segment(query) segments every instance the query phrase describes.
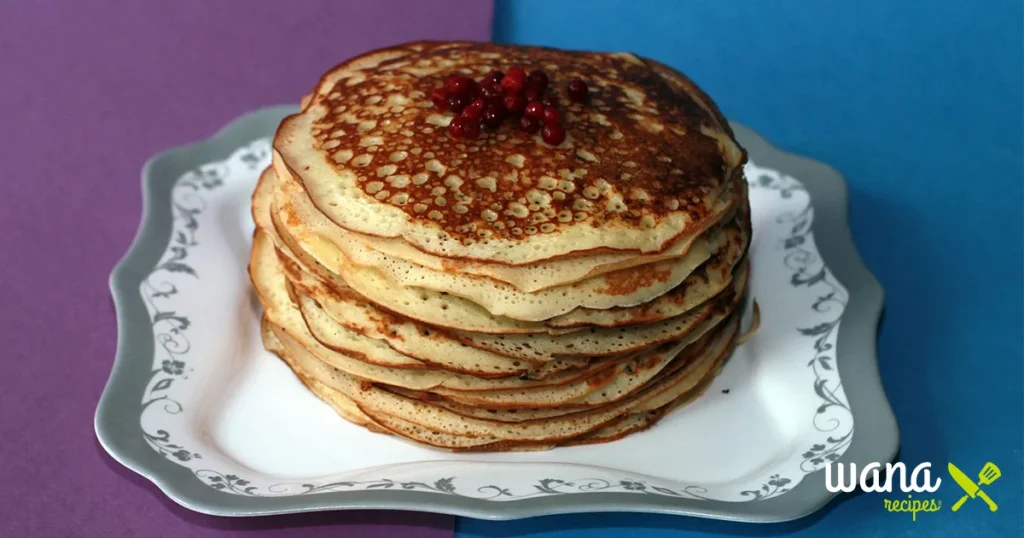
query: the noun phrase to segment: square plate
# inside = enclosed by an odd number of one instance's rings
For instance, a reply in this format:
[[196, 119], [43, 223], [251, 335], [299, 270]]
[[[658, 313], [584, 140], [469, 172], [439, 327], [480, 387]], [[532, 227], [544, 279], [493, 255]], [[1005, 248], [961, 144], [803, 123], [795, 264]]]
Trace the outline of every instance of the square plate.
[[882, 306], [882, 290], [857, 256], [846, 225], [846, 186], [839, 174], [825, 165], [780, 152], [748, 129], [734, 125], [739, 142], [751, 153], [747, 170], [753, 221], [751, 294], [761, 307], [761, 330], [737, 351], [707, 393], [648, 430], [611, 443], [523, 453], [449, 453], [369, 431], [344, 421], [303, 387], [286, 366], [262, 348], [258, 328], [260, 308], [251, 291], [246, 271], [253, 227], [248, 200], [261, 170], [270, 162], [270, 135], [293, 107], [276, 107], [247, 114], [210, 139], [153, 157], [143, 172], [145, 209], [139, 235], [110, 278], [120, 334], [116, 362], [96, 414], [96, 435], [113, 458], [156, 483], [171, 499], [198, 512], [234, 516], [355, 508], [420, 510], [494, 519], [589, 511], [646, 511], [764, 522], [793, 519], [816, 511], [834, 495], [825, 489], [822, 469], [830, 462], [888, 462], [896, 455], [899, 433], [879, 380], [875, 352], [876, 329]]

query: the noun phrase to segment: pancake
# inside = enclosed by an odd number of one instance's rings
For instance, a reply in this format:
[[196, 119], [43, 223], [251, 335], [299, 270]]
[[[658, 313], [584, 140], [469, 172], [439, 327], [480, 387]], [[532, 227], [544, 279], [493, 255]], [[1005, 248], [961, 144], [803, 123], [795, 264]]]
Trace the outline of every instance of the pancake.
[[601, 375], [590, 377], [576, 383], [552, 387], [532, 388], [516, 390], [503, 390], [469, 393], [451, 391], [441, 387], [432, 391], [457, 403], [496, 409], [538, 409], [564, 406], [575, 407], [590, 407], [617, 401], [640, 389], [661, 372], [672, 365], [680, 366], [692, 361], [707, 349], [720, 331], [712, 331], [717, 324], [708, 322], [699, 335], [662, 346], [653, 353], [641, 355], [634, 359], [617, 364], [614, 368], [604, 370]]
[[[746, 156], [730, 134], [726, 122], [685, 85], [668, 79], [682, 75], [661, 72], [636, 55], [589, 53], [482, 43], [431, 43], [417, 42], [372, 52], [340, 64], [322, 78], [304, 110], [283, 120], [273, 143], [280, 156], [278, 171], [298, 177], [318, 210], [344, 229], [372, 236], [396, 237], [435, 255], [520, 265], [550, 259], [613, 250], [659, 253], [703, 225], [730, 172], [742, 166]], [[455, 70], [481, 75], [496, 67], [520, 62], [544, 67], [551, 77], [564, 80], [579, 77], [587, 81], [596, 94], [589, 107], [571, 103], [564, 114], [568, 139], [554, 149], [518, 133], [457, 143], [445, 139], [439, 128], [451, 120], [433, 110], [427, 94]]]
[[303, 346], [314, 350], [321, 359], [355, 377], [398, 386], [421, 390], [439, 387], [446, 383], [461, 381], [464, 386], [486, 388], [492, 387], [499, 380], [488, 380], [441, 370], [407, 370], [384, 367], [348, 356], [326, 347], [314, 338], [307, 327], [299, 309], [295, 303], [287, 280], [271, 239], [264, 231], [257, 229], [249, 269], [253, 285], [271, 323], [288, 333], [290, 337], [299, 341]]
[[736, 307], [745, 290], [746, 278], [733, 281], [729, 287], [715, 298], [679, 316], [654, 323], [625, 327], [595, 328], [557, 336], [517, 335], [495, 335], [456, 331], [452, 334], [468, 345], [511, 357], [548, 360], [567, 355], [601, 356], [635, 352], [658, 344], [683, 338], [706, 320], [724, 318]]
[[[374, 431], [386, 432], [387, 430], [375, 425], [372, 419], [365, 415], [351, 399], [336, 391], [322, 391], [322, 384], [309, 378], [298, 376], [300, 380], [309, 388], [322, 397], [337, 413], [350, 422], [367, 427]], [[261, 335], [265, 348], [284, 360], [285, 354], [285, 349], [273, 330], [271, 324], [265, 315], [261, 319]]]
[[[578, 357], [569, 357], [553, 360], [536, 359], [531, 357], [522, 359], [509, 357], [469, 346], [443, 330], [408, 320], [374, 308], [355, 294], [336, 289], [296, 270], [296, 264], [285, 264], [285, 271], [292, 284], [313, 302], [299, 301], [307, 326], [316, 338], [329, 347], [338, 349], [338, 344], [326, 332], [332, 322], [357, 332], [366, 337], [384, 341], [395, 350], [430, 365], [483, 377], [501, 377], [509, 375], [526, 375], [537, 380], [564, 370], [585, 366], [587, 361]], [[320, 310], [329, 317], [329, 322], [320, 314]]]
[[283, 347], [285, 358], [300, 375], [317, 381], [342, 393], [356, 403], [360, 410], [376, 422], [383, 424], [386, 417], [394, 417], [433, 431], [469, 437], [488, 436], [504, 441], [550, 442], [565, 440], [597, 430], [618, 418], [662, 400], [669, 402], [697, 386], [727, 351], [736, 331], [736, 323], [733, 319], [728, 324], [713, 353], [709, 353], [638, 392], [610, 405], [545, 419], [510, 423], [467, 417], [421, 400], [402, 396], [356, 379], [318, 359], [285, 332], [272, 329]]
[[252, 197], [252, 215], [257, 227], [269, 235], [276, 246], [300, 264], [303, 270], [330, 284], [333, 290], [350, 290], [362, 297], [382, 295], [373, 302], [378, 308], [413, 320], [438, 326], [482, 332], [504, 334], [548, 332], [558, 334], [572, 330], [548, 327], [541, 323], [521, 321], [492, 315], [480, 306], [458, 297], [425, 289], [396, 289], [396, 285], [374, 272], [366, 272], [359, 281], [360, 290], [353, 289], [337, 274], [329, 270], [319, 261], [300, 247], [295, 239], [288, 235], [287, 229], [274, 218], [273, 203], [273, 194], [278, 184], [277, 175], [269, 168], [262, 174]]
[[[381, 238], [352, 232], [338, 226], [322, 215], [311, 201], [300, 182], [289, 174], [278, 174], [274, 171], [275, 180], [282, 183], [282, 199], [277, 206], [293, 216], [281, 218], [285, 225], [300, 226], [304, 232], [313, 232], [331, 240], [351, 259], [361, 255], [367, 265], [379, 266], [387, 261], [365, 259], [373, 255], [361, 252], [367, 250], [376, 251], [375, 255], [385, 260], [392, 258], [437, 272], [460, 274], [484, 277], [498, 284], [505, 283], [522, 292], [534, 292], [561, 285], [570, 284], [611, 272], [680, 257], [688, 253], [698, 233], [676, 242], [660, 253], [645, 255], [634, 252], [612, 252], [583, 256], [558, 258], [519, 266], [510, 266], [498, 263], [485, 263], [468, 260], [443, 258], [420, 250], [397, 238]], [[713, 205], [714, 210], [700, 231], [725, 218], [737, 204], [736, 178], [732, 178]], [[275, 162], [282, 157], [274, 153]]]
[[[554, 448], [555, 445], [530, 443], [513, 444], [494, 437], [472, 437], [452, 435], [429, 430], [409, 422], [386, 415], [379, 416], [383, 419], [379, 424], [366, 416], [350, 398], [320, 382], [310, 378], [299, 377], [303, 383], [348, 421], [365, 427], [377, 433], [398, 433], [430, 445], [457, 450], [543, 450]], [[650, 401], [633, 412], [591, 433], [559, 443], [566, 446], [607, 442], [621, 438], [629, 434], [648, 428], [667, 414], [670, 410], [699, 396], [709, 386], [709, 380], [703, 380], [698, 386], [665, 405], [658, 406], [660, 399]], [[566, 414], [565, 409], [523, 410], [518, 419], [506, 420], [512, 422], [541, 419]], [[264, 322], [262, 331], [265, 347], [286, 361], [283, 347], [268, 325]], [[503, 420], [495, 417], [496, 412], [436, 402], [437, 405], [459, 409], [459, 413], [479, 411], [484, 419]]]
[[[319, 281], [314, 277], [299, 272], [289, 277], [306, 293], [312, 294], [331, 314], [333, 319], [352, 329], [386, 341], [400, 352], [413, 354], [417, 358], [436, 365], [450, 364], [453, 369], [464, 373], [473, 372], [477, 375], [496, 376], [511, 374], [521, 374], [529, 369], [528, 363], [538, 364], [551, 361], [552, 357], [539, 357], [533, 354], [514, 354], [517, 365], [506, 356], [470, 346], [445, 333], [378, 310], [354, 293], [346, 293], [335, 290]], [[698, 278], [699, 282], [689, 287], [678, 302], [691, 307], [700, 300], [694, 298], [696, 290], [712, 281]], [[308, 324], [320, 341], [331, 347], [339, 348], [324, 337], [309, 321], [309, 305], [303, 311]], [[560, 344], [568, 350], [575, 348], [581, 336], [569, 336], [560, 338]], [[665, 308], [655, 309], [645, 304], [645, 310], [653, 310], [654, 314], [672, 311]], [[467, 362], [476, 368], [472, 370], [465, 369], [454, 362]], [[486, 365], [486, 371], [481, 373], [480, 365]], [[331, 300], [324, 300], [325, 295], [331, 296]], [[618, 334], [612, 332], [619, 343]], [[456, 361], [462, 357], [467, 361]]]
[[[715, 103], [689, 79], [670, 67], [631, 54], [579, 52], [495, 44], [416, 42], [371, 52], [333, 67], [303, 99], [301, 111], [283, 120], [274, 138], [270, 165], [262, 174], [251, 199], [255, 230], [248, 272], [263, 311], [263, 345], [279, 357], [305, 386], [346, 420], [376, 432], [439, 449], [462, 451], [526, 451], [613, 441], [648, 428], [707, 389], [730, 356], [758, 325], [739, 331], [740, 312], [749, 292], [751, 217], [743, 165], [747, 157]], [[543, 134], [529, 135], [506, 98], [520, 92], [559, 113], [545, 121]], [[577, 76], [590, 90], [582, 92], [574, 79], [566, 102], [558, 94]], [[474, 132], [482, 110], [489, 128]], [[512, 121], [490, 122], [505, 113]]]
[[[298, 305], [306, 325], [315, 339], [331, 349], [351, 355], [355, 354], [360, 355], [369, 362], [380, 365], [411, 369], [443, 369], [484, 378], [496, 378], [522, 375], [530, 370], [530, 363], [526, 361], [519, 361], [486, 353], [474, 353], [494, 359], [484, 364], [477, 362], [468, 363], [457, 356], [446, 356], [433, 353], [429, 355], [438, 359], [425, 361], [405, 354], [396, 349], [383, 339], [369, 338], [338, 323], [313, 299], [301, 294], [298, 298]], [[388, 332], [387, 326], [379, 326], [376, 332]]]
[[[734, 306], [746, 283], [745, 274], [742, 279], [732, 281], [729, 287], [721, 293], [719, 302], [709, 301], [689, 310], [685, 314], [650, 324], [626, 327], [599, 327], [558, 335], [541, 335], [529, 334], [495, 335], [465, 331], [427, 331], [426, 336], [432, 336], [435, 342], [445, 342], [450, 346], [453, 341], [472, 347], [474, 356], [479, 356], [478, 351], [486, 352], [488, 358], [501, 357], [538, 364], [542, 364], [562, 358], [577, 356], [587, 357], [617, 355], [632, 353], [665, 342], [684, 337], [691, 330], [718, 310], [717, 317], [725, 317], [728, 309]], [[342, 310], [336, 301], [326, 298], [320, 302], [332, 310]], [[338, 317], [345, 317], [343, 313], [337, 312]]]
[[748, 215], [739, 215], [735, 224], [740, 228], [727, 236], [727, 243], [676, 287], [649, 302], [625, 308], [595, 309], [580, 308], [545, 321], [546, 326], [560, 328], [576, 328], [586, 326], [615, 327], [656, 322], [681, 315], [703, 303], [709, 297], [715, 296], [727, 288], [735, 277], [746, 278], [749, 269], [745, 261], [750, 236]]
[[[337, 288], [350, 288], [363, 297], [373, 297], [376, 305], [380, 308], [407, 318], [441, 327], [486, 333], [497, 334], [558, 333], [565, 331], [549, 327], [542, 323], [518, 320], [502, 316], [495, 316], [482, 307], [466, 299], [446, 293], [423, 288], [403, 287], [388, 279], [378, 271], [347, 266], [337, 249], [326, 240], [317, 236], [304, 237], [304, 246], [299, 246], [299, 240], [289, 234], [272, 210], [274, 237], [284, 245], [286, 250], [322, 279]], [[336, 268], [337, 272], [326, 267]]]
[[335, 228], [314, 207], [300, 186], [288, 181], [279, 181], [281, 197], [275, 200], [276, 216], [286, 229], [282, 234], [292, 238], [300, 249], [308, 253], [332, 272], [340, 275], [350, 285], [357, 287], [362, 274], [372, 269], [387, 281], [401, 287], [439, 291], [467, 299], [482, 307], [493, 315], [528, 321], [540, 321], [569, 312], [579, 307], [597, 309], [630, 306], [647, 302], [680, 284], [692, 271], [725, 245], [728, 240], [725, 230], [714, 228], [704, 237], [696, 237], [684, 256], [611, 272], [568, 285], [551, 287], [531, 293], [521, 291], [510, 285], [487, 278], [432, 270], [376, 251], [345, 234], [332, 233]]
[[[405, 369], [386, 367], [361, 357], [335, 350], [324, 345], [312, 335], [303, 318], [299, 307], [295, 302], [297, 298], [289, 289], [289, 284], [284, 275], [281, 258], [276, 255], [272, 242], [266, 233], [256, 230], [250, 270], [251, 279], [265, 309], [265, 314], [271, 323], [327, 364], [355, 378], [416, 390], [439, 390], [444, 387], [466, 391], [513, 390], [558, 386], [568, 383], [587, 385], [586, 376], [597, 376], [604, 369], [613, 366], [614, 362], [596, 362], [579, 371], [565, 371], [539, 380], [518, 378], [487, 379], [443, 370], [425, 369]], [[600, 386], [592, 383], [588, 385], [595, 390]]]
[[[339, 285], [331, 285], [315, 276], [287, 247], [277, 234], [270, 217], [271, 197], [276, 184], [276, 177], [269, 168], [262, 174], [252, 197], [252, 212], [257, 228], [270, 237], [279, 255], [291, 285], [298, 289], [299, 294], [309, 296], [337, 322], [344, 328], [370, 338], [384, 341], [396, 351], [426, 364], [483, 377], [500, 377], [504, 375], [524, 375], [536, 379], [579, 366], [579, 361], [564, 360], [557, 363], [548, 362], [544, 368], [532, 369], [533, 365], [545, 364], [541, 361], [511, 359], [467, 346], [431, 327], [390, 313], [377, 307], [339, 281]], [[307, 325], [317, 338], [328, 347], [333, 347], [321, 327], [309, 322], [309, 308], [302, 312]]]
[[[446, 327], [471, 331], [503, 334], [557, 332], [586, 325], [609, 327], [656, 321], [679, 315], [697, 305], [709, 296], [719, 292], [731, 281], [731, 274], [725, 271], [725, 264], [733, 264], [745, 251], [747, 234], [738, 234], [734, 231], [724, 238], [728, 244], [697, 272], [692, 274], [681, 284], [653, 301], [629, 308], [595, 309], [580, 308], [547, 321], [545, 326], [517, 321], [491, 315], [470, 301], [420, 288], [396, 290], [396, 284], [377, 274], [368, 274], [369, 279], [360, 279], [365, 294], [373, 294], [383, 287], [389, 287], [393, 293], [383, 297], [384, 307], [388, 305], [414, 319]], [[254, 197], [254, 213], [262, 213], [262, 207], [269, 207], [271, 201], [266, 199], [275, 185], [276, 177], [269, 169], [264, 175]], [[350, 300], [342, 305], [334, 298], [316, 297], [323, 305], [336, 305], [336, 310], [352, 308], [351, 297], [363, 297], [357, 293], [346, 293]], [[325, 268], [320, 268], [317, 277], [328, 276], [336, 285], [332, 289], [350, 289], [342, 279]], [[308, 256], [298, 256], [306, 263], [320, 264]], [[271, 226], [269, 217], [264, 217], [261, 226]], [[744, 227], [749, 229], [749, 218], [745, 216]]]
[[[399, 239], [374, 237], [348, 231], [339, 227], [334, 233], [346, 235], [352, 240], [360, 242], [363, 248], [375, 250], [386, 256], [404, 261], [436, 271], [485, 277], [508, 284], [522, 292], [533, 292], [561, 285], [571, 284], [607, 273], [680, 257], [687, 253], [697, 236], [691, 236], [676, 242], [660, 253], [643, 255], [634, 253], [606, 253], [587, 256], [560, 258], [525, 265], [513, 266], [496, 263], [486, 263], [469, 260], [444, 258], [422, 251]], [[721, 200], [721, 217], [730, 208]], [[709, 222], [716, 220], [717, 214], [710, 217]]]

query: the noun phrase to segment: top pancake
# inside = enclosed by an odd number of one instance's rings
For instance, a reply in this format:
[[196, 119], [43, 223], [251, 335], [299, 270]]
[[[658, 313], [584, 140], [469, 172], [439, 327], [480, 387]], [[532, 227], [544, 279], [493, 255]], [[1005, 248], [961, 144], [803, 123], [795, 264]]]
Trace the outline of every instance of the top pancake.
[[[703, 228], [731, 174], [746, 160], [727, 125], [710, 100], [683, 76], [630, 54], [608, 54], [477, 43], [434, 43], [418, 42], [372, 52], [339, 65], [322, 78], [306, 107], [283, 122], [275, 139], [280, 174], [297, 177], [318, 209], [342, 228], [370, 236], [398, 238], [423, 251], [440, 256], [518, 265], [609, 251], [656, 253]], [[591, 98], [584, 104], [568, 103], [563, 95], [561, 109], [568, 138], [556, 148], [507, 125], [473, 140], [454, 140], [443, 131], [452, 116], [437, 113], [427, 95], [454, 72], [475, 77], [513, 65], [545, 69], [558, 89], [577, 76], [588, 83]]]

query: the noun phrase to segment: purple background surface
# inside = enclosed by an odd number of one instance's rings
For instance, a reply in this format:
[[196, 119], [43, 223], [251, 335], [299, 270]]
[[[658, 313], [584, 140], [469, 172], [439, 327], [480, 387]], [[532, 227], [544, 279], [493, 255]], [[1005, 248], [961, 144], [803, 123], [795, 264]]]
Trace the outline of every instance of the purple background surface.
[[191, 513], [167, 500], [153, 485], [120, 467], [103, 452], [93, 434], [93, 413], [113, 360], [116, 339], [115, 322], [107, 285], [109, 272], [132, 240], [141, 214], [139, 174], [145, 159], [167, 148], [207, 137], [236, 116], [261, 106], [298, 101], [323, 71], [343, 59], [375, 47], [421, 38], [489, 39], [492, 2], [475, 0], [339, 2], [210, 2], [199, 0], [169, 2], [67, 1], [59, 2], [0, 2], [0, 243], [0, 335], [4, 349], [0, 391], [0, 536], [195, 536], [249, 534], [263, 536], [430, 537], [451, 536], [452, 518], [395, 512], [322, 514], [241, 520], [220, 519]]

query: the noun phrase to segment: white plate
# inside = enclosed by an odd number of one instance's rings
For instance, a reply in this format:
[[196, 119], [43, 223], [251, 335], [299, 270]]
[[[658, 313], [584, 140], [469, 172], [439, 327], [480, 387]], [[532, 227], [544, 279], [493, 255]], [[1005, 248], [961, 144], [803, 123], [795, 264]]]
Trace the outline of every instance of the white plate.
[[[260, 311], [245, 274], [253, 229], [248, 202], [259, 173], [270, 162], [270, 135], [287, 108], [258, 111], [239, 120], [211, 140], [160, 155], [148, 164], [144, 176], [147, 207], [138, 239], [111, 277], [119, 321], [118, 359], [97, 413], [97, 436], [114, 458], [153, 480], [179, 503], [202, 512], [237, 515], [348, 508], [410, 508], [489, 518], [507, 518], [563, 512], [612, 510], [654, 511], [760, 521], [791, 519], [815, 510], [829, 500], [820, 471], [829, 461], [890, 461], [898, 445], [896, 425], [878, 380], [874, 354], [874, 333], [881, 307], [881, 289], [855, 256], [845, 225], [845, 186], [837, 174], [821, 165], [777, 152], [748, 130], [737, 127], [739, 139], [752, 155], [747, 167], [753, 223], [751, 296], [761, 305], [762, 327], [748, 343], [739, 348], [706, 394], [648, 430], [608, 444], [561, 448], [545, 452], [475, 454], [449, 453], [368, 431], [343, 420], [304, 388], [284, 364], [261, 347], [258, 326]], [[823, 233], [829, 248], [818, 249], [814, 236]]]

